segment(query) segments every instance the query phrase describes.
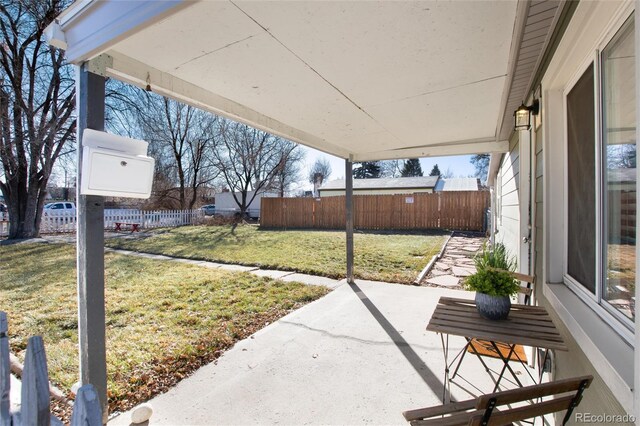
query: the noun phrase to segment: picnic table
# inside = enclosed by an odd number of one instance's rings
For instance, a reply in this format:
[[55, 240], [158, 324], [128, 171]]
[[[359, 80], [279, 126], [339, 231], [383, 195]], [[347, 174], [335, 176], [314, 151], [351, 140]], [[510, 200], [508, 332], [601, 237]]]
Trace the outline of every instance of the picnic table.
[[124, 227], [128, 227], [131, 229], [131, 233], [135, 232], [139, 232], [139, 228], [140, 224], [139, 223], [129, 222], [115, 222], [115, 231], [122, 231], [123, 226]]
[[[540, 306], [513, 304], [508, 319], [498, 321], [485, 319], [479, 315], [474, 300], [452, 298], [443, 296], [439, 300], [438, 304], [427, 326], [427, 330], [440, 333], [445, 361], [445, 375], [443, 395], [443, 402], [448, 389], [450, 396], [450, 368], [469, 346], [476, 339], [488, 341], [494, 348], [498, 358], [502, 361], [503, 365], [495, 384], [494, 392], [498, 389], [499, 383], [508, 370], [520, 388], [524, 386], [510, 365], [508, 361], [517, 361], [521, 363], [531, 378], [536, 381], [526, 367], [525, 361], [519, 358], [515, 350], [517, 345], [524, 345], [538, 348], [568, 351], [563, 339], [545, 308]], [[464, 337], [467, 343], [460, 353], [449, 363], [448, 355], [450, 334]], [[498, 346], [499, 344], [507, 347], [507, 356]], [[485, 369], [489, 372], [488, 368], [485, 364]]]

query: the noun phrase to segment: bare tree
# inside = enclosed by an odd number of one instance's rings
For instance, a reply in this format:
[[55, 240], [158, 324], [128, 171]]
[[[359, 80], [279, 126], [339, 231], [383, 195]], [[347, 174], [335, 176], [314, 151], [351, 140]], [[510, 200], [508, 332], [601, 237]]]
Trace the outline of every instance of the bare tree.
[[31, 1], [27, 0], [0, 0], [0, 31], [2, 35], [0, 50], [0, 156], [3, 168], [0, 189], [7, 203], [9, 211], [9, 238], [27, 238], [38, 236], [46, 193], [46, 189], [55, 162], [75, 140], [76, 121], [73, 115], [75, 104], [75, 87], [71, 68], [64, 61], [63, 53], [46, 44], [42, 32], [61, 11], [67, 2], [62, 0]]
[[309, 173], [308, 179], [310, 183], [315, 183], [317, 179], [318, 175], [322, 177], [322, 181], [326, 181], [332, 173], [332, 169], [330, 163], [327, 159], [318, 158], [314, 163]]
[[402, 172], [404, 164], [403, 160], [386, 160], [381, 162], [381, 169], [382, 167], [381, 175], [382, 177], [391, 178], [396, 178], [402, 176]]
[[446, 171], [441, 175], [441, 178], [445, 178], [446, 179], [450, 178], [454, 178], [454, 174], [450, 167], [447, 167]]
[[219, 123], [219, 140], [212, 150], [212, 157], [214, 165], [221, 173], [222, 178], [230, 190], [240, 210], [241, 216], [245, 214], [249, 206], [257, 195], [275, 187], [279, 175], [289, 162], [296, 158], [296, 151], [300, 149], [296, 144], [265, 132], [245, 125], [220, 118]]
[[318, 197], [318, 191], [323, 182], [324, 182], [328, 179], [332, 172], [330, 162], [326, 159], [322, 159], [318, 158], [314, 163], [309, 173], [308, 179], [310, 183], [314, 184], [313, 192], [313, 196]]
[[150, 153], [157, 161], [154, 192], [159, 193], [164, 197], [176, 198], [180, 209], [192, 209], [197, 201], [198, 191], [217, 177], [217, 171], [207, 157], [214, 143], [217, 117], [208, 113], [166, 98], [135, 89], [139, 92], [137, 97], [141, 106], [134, 109], [144, 139], [150, 142]]
[[278, 193], [280, 197], [284, 197], [292, 185], [300, 180], [301, 163], [305, 156], [305, 152], [297, 147], [291, 150], [284, 150], [283, 153], [283, 165], [276, 173], [274, 184], [274, 188]]

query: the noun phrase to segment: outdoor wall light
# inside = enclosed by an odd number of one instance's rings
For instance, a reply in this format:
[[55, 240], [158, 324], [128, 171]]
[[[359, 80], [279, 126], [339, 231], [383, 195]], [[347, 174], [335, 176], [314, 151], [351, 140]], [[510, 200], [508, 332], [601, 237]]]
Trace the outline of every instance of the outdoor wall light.
[[531, 115], [538, 115], [539, 111], [539, 100], [535, 99], [531, 105], [527, 107], [523, 102], [514, 113], [515, 127], [516, 130], [528, 130], [531, 125]]

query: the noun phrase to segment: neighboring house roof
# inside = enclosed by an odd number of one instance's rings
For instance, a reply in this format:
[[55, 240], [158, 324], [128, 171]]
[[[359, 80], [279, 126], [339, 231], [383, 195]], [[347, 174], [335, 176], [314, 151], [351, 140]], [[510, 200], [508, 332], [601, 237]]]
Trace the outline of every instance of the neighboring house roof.
[[479, 179], [475, 178], [448, 178], [444, 179], [440, 179], [435, 187], [435, 191], [478, 191], [480, 187]]
[[[397, 189], [418, 188], [434, 188], [438, 180], [438, 176], [428, 176], [424, 177], [412, 177], [390, 178], [358, 179], [353, 179], [353, 190]], [[338, 179], [336, 180], [328, 181], [319, 188], [320, 191], [327, 190], [345, 190], [345, 179]]]

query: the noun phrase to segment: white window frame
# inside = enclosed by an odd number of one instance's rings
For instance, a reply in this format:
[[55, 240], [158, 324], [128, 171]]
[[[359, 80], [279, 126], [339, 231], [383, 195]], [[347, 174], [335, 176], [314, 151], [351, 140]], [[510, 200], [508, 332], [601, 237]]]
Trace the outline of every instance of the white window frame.
[[[598, 48], [599, 64], [598, 68], [599, 72], [598, 79], [598, 97], [599, 101], [598, 108], [598, 121], [600, 124], [604, 122], [603, 98], [603, 87], [602, 74], [603, 58], [601, 54], [613, 39], [623, 28], [629, 19], [634, 18], [634, 28], [636, 24], [634, 11], [632, 8], [627, 14], [625, 19], [621, 19], [616, 20], [616, 24], [620, 23], [616, 31], [609, 32]], [[604, 155], [605, 149], [603, 132], [601, 128], [597, 142], [598, 148], [597, 155], [601, 156], [597, 160], [600, 171], [599, 178], [599, 187], [600, 195], [598, 199], [601, 219], [599, 224], [600, 228], [599, 234], [601, 241], [604, 241], [606, 231], [603, 225], [605, 220], [608, 220], [606, 212], [604, 187], [606, 183], [604, 177], [605, 170], [604, 163]], [[600, 293], [600, 305], [604, 307], [607, 311], [630, 330], [630, 341], [634, 340], [633, 333], [635, 326], [635, 322], [623, 314], [606, 300], [602, 295], [603, 286], [599, 287]], [[602, 243], [600, 248], [603, 254], [599, 259], [601, 269], [599, 277], [604, 283], [606, 267], [604, 264], [604, 247]], [[636, 192], [637, 190], [637, 181], [636, 183]]]
[[608, 26], [590, 54], [586, 57], [565, 86], [562, 92], [564, 133], [563, 149], [564, 153], [563, 182], [563, 222], [568, 225], [568, 165], [569, 161], [568, 152], [567, 96], [587, 69], [593, 64], [594, 80], [594, 93], [595, 147], [595, 186], [596, 212], [595, 219], [596, 223], [595, 236], [596, 267], [595, 272], [595, 294], [590, 291], [568, 274], [568, 226], [564, 226], [563, 277], [565, 285], [600, 317], [609, 324], [630, 345], [635, 346], [635, 323], [609, 304], [602, 296], [604, 283], [603, 262], [604, 258], [603, 247], [604, 230], [603, 225], [603, 208], [604, 200], [603, 196], [602, 133], [601, 129], [602, 115], [601, 52], [622, 28], [629, 18], [634, 17], [634, 9], [631, 4], [623, 10]]

